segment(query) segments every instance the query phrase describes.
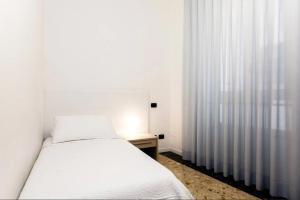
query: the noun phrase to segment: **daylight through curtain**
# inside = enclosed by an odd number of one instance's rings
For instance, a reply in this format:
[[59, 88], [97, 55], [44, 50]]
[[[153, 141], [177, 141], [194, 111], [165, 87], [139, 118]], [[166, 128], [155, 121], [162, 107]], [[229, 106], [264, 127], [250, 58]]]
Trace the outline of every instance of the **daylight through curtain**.
[[244, 180], [246, 185], [255, 184], [258, 190], [269, 189], [271, 194], [275, 196], [291, 197], [299, 197], [296, 187], [300, 187], [290, 184], [289, 166], [299, 163], [298, 157], [289, 158], [291, 140], [290, 133], [296, 134], [298, 140], [299, 132], [292, 123], [291, 119], [300, 113], [292, 112], [300, 108], [290, 99], [292, 90], [287, 79], [289, 71], [285, 61], [284, 14], [284, 1], [280, 0], [185, 0], [185, 27], [184, 104], [183, 158], [217, 172], [221, 172], [226, 176], [233, 175], [235, 180]]

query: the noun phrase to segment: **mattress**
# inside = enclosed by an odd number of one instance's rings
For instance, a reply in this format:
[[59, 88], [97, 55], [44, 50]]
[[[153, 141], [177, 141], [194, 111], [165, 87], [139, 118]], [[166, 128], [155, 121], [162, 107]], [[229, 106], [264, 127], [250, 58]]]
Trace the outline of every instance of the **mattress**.
[[193, 197], [183, 184], [166, 168], [145, 154], [125, 140], [121, 139], [102, 139], [84, 140], [53, 144], [48, 139], [44, 144], [37, 160], [20, 195], [19, 199], [192, 199]]

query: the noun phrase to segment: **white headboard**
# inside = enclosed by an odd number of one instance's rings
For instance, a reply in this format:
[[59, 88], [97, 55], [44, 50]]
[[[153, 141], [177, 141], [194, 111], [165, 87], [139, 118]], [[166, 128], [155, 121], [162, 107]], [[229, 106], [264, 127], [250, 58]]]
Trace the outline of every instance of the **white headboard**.
[[144, 133], [148, 132], [148, 118], [149, 96], [147, 92], [139, 91], [118, 91], [110, 92], [112, 91], [98, 92], [81, 92], [75, 91], [71, 92], [61, 91], [48, 91], [46, 96], [45, 129], [45, 136], [49, 135], [52, 129], [54, 120], [54, 116], [59, 115], [103, 115], [107, 116], [111, 119], [116, 130], [119, 134], [134, 133]]

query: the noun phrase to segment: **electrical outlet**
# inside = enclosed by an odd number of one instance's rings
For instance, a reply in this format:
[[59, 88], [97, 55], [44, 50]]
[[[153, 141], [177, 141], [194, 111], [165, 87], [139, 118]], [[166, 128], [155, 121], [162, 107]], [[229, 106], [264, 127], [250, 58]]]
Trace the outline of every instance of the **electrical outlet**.
[[159, 134], [158, 140], [159, 139], [164, 139], [164, 134]]

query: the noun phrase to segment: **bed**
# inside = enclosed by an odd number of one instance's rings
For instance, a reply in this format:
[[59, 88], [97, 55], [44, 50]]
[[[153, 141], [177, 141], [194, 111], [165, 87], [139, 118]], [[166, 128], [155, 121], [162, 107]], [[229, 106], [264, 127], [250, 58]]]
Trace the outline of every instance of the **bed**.
[[50, 137], [44, 143], [42, 149], [38, 158], [19, 197], [21, 199], [192, 199], [193, 197], [184, 185], [167, 169], [122, 138], [111, 138], [91, 139], [72, 141], [57, 143], [53, 143]]

